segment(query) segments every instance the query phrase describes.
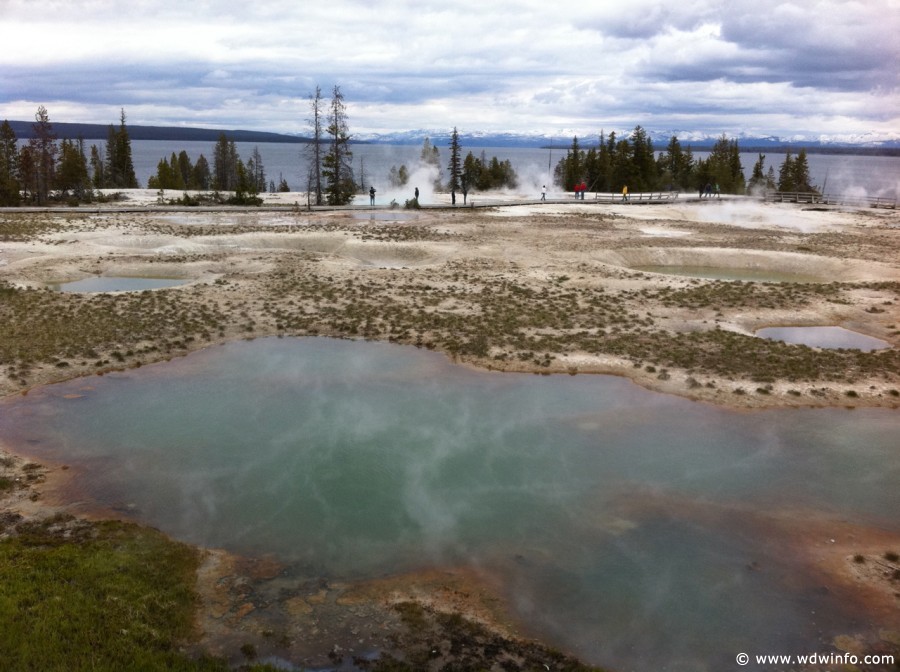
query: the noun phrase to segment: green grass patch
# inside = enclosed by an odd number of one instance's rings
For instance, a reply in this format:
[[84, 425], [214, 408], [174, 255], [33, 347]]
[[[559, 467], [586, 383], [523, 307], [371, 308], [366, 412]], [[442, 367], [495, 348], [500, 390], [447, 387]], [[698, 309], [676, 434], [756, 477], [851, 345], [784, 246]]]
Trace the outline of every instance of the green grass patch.
[[18, 524], [17, 535], [0, 542], [0, 655], [4, 669], [53, 671], [58, 670], [228, 670], [226, 662], [213, 659], [191, 660], [177, 648], [190, 639], [197, 602], [194, 586], [199, 559], [196, 549], [170, 540], [155, 530], [113, 521], [87, 523], [60, 516], [36, 523]]

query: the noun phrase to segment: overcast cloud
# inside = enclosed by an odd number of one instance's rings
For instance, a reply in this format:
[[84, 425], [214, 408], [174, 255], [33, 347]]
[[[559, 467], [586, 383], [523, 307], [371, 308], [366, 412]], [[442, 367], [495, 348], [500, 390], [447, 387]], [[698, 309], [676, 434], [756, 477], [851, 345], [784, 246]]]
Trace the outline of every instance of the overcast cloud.
[[318, 84], [326, 94], [338, 83], [347, 101], [351, 131], [356, 134], [457, 127], [463, 132], [504, 131], [583, 135], [642, 126], [654, 130], [760, 135], [900, 138], [900, 0], [779, 2], [769, 0], [582, 2], [551, 3], [544, 0], [369, 1], [339, 0], [315, 4], [294, 0], [245, 0], [241, 2], [88, 0], [83, 2], [0, 0], [0, 119], [32, 119], [38, 104], [47, 106], [52, 121], [113, 123], [124, 107], [130, 124], [179, 125], [253, 129], [292, 133], [305, 133], [309, 94]]

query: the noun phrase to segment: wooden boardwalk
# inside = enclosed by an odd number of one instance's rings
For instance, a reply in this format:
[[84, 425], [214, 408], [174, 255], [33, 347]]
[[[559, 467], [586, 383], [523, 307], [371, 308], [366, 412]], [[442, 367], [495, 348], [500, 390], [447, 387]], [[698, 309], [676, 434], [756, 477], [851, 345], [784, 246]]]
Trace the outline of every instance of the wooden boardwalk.
[[897, 209], [897, 198], [859, 196], [838, 196], [813, 192], [768, 192], [765, 197], [766, 202], [799, 203], [833, 205], [848, 205], [858, 207], [865, 207]]

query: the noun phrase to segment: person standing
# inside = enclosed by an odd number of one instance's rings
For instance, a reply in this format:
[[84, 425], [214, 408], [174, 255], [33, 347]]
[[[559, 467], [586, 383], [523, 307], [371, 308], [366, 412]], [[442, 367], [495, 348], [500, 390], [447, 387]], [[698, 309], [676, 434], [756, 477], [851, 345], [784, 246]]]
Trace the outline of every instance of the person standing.
[[419, 190], [417, 186], [415, 189], [414, 195], [416, 203], [418, 204], [419, 198]]
[[375, 197], [376, 191], [374, 187], [375, 186], [370, 186], [369, 194], [370, 196], [370, 205], [374, 206], [375, 204]]
[[622, 194], [622, 201], [628, 201], [629, 199], [628, 193], [628, 189], [627, 185], [623, 185]]
[[543, 185], [542, 187], [540, 200], [542, 201], [546, 201], [546, 191], [547, 193], [546, 185]]

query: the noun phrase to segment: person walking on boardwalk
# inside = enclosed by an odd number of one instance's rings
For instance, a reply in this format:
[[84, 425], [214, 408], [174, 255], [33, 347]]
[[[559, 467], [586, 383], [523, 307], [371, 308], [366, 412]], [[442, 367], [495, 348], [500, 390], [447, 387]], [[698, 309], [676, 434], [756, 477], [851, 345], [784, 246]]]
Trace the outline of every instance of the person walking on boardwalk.
[[628, 201], [629, 199], [628, 193], [628, 189], [627, 185], [623, 185], [622, 194], [622, 201]]
[[376, 191], [374, 187], [375, 186], [370, 186], [369, 194], [370, 196], [370, 205], [375, 205], [375, 197]]
[[419, 191], [418, 187], [416, 187], [414, 193], [415, 200], [418, 205], [419, 197]]
[[546, 201], [546, 191], [547, 193], [546, 185], [543, 185], [542, 187], [540, 200], [542, 201]]

